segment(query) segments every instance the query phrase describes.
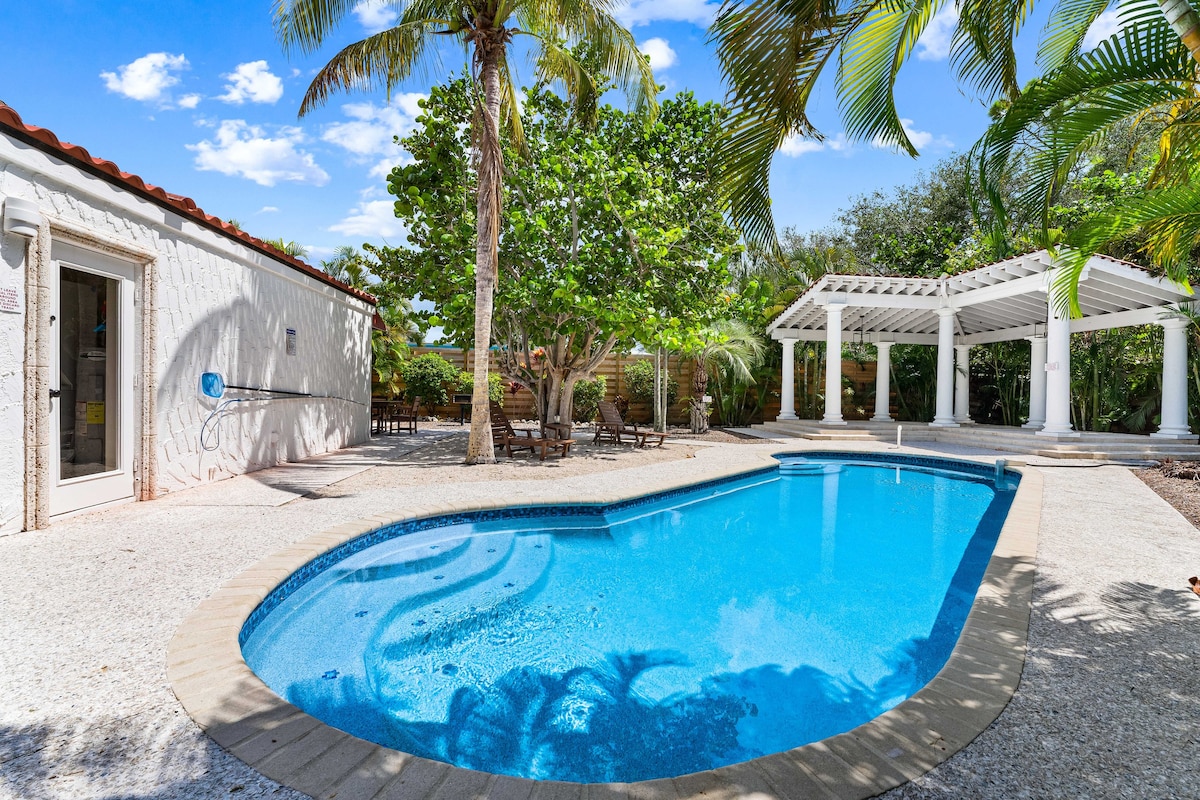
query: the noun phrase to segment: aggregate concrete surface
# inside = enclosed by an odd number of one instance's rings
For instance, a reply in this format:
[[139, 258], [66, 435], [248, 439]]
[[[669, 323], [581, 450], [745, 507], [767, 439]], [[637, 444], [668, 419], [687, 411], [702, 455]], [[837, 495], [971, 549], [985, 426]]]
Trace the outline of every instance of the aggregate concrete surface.
[[[513, 499], [544, 492], [546, 480], [525, 461], [503, 478], [459, 483], [372, 480], [373, 468], [316, 493], [279, 504], [277, 475], [247, 475], [147, 503], [131, 504], [63, 520], [48, 530], [0, 537], [0, 798], [155, 798], [303, 798], [252, 771], [201, 734], [170, 691], [165, 674], [165, 649], [180, 622], [205, 597], [250, 564], [292, 542], [351, 519], [460, 497]], [[1045, 498], [1028, 658], [1021, 686], [1005, 713], [971, 745], [932, 772], [885, 795], [889, 798], [1195, 798], [1200, 708], [1200, 601], [1186, 586], [1186, 576], [1200, 572], [1200, 533], [1124, 468], [1045, 469]], [[704, 478], [706, 460], [624, 449], [591, 458], [595, 471], [576, 466], [558, 482], [565, 499], [670, 473]], [[425, 451], [398, 444], [396, 454], [372, 453], [365, 458], [391, 462], [381, 471], [430, 470], [419, 458], [406, 468], [404, 459]], [[754, 457], [757, 445], [714, 445], [722, 449], [721, 462]], [[334, 478], [355, 456], [344, 452]], [[301, 487], [311, 490], [321, 482], [307, 477]]]

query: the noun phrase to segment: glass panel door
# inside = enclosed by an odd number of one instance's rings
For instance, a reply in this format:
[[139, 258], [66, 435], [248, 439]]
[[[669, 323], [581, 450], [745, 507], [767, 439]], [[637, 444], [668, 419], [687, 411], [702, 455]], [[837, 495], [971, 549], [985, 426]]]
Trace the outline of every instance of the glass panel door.
[[108, 355], [109, 329], [118, 330], [121, 323], [119, 305], [119, 280], [63, 266], [60, 271], [59, 298], [59, 386], [61, 409], [59, 417], [60, 481], [118, 470], [119, 420], [107, 412], [116, 406], [116, 370], [110, 367]]
[[52, 460], [50, 512], [53, 516], [133, 496], [133, 265], [104, 255], [56, 242], [52, 248], [57, 276], [52, 285], [51, 428], [56, 455]]

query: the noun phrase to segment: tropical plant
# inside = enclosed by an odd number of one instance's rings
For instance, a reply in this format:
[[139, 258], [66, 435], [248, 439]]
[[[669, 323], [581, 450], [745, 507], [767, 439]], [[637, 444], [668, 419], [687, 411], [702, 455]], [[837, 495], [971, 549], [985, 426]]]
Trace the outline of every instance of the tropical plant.
[[595, 418], [599, 404], [605, 397], [607, 389], [606, 377], [600, 375], [591, 380], [581, 380], [576, 383], [573, 400], [573, 420], [577, 422], [590, 422]]
[[[1200, 15], [1183, 0], [1120, 0], [1123, 29], [1090, 53], [1080, 53], [1087, 31], [1112, 0], [1060, 0], [1052, 12], [1037, 56], [1046, 73], [1022, 92], [1017, 81], [1016, 38], [1034, 6], [1033, 0], [962, 0], [953, 6], [959, 17], [950, 44], [950, 59], [961, 84], [986, 100], [1002, 97], [998, 121], [979, 146], [980, 180], [997, 210], [1004, 206], [998, 195], [1013, 147], [1038, 133], [1042, 151], [1034, 159], [1021, 202], [1047, 208], [1083, 149], [1115, 124], [1130, 120], [1166, 120], [1152, 194], [1085, 221], [1066, 236], [1078, 253], [1065, 275], [1073, 288], [1084, 262], [1097, 245], [1139, 227], [1146, 228], [1153, 260], [1178, 280], [1186, 276], [1179, 256], [1200, 240], [1200, 192], [1190, 178], [1200, 153], [1195, 63], [1200, 60]], [[732, 213], [749, 237], [760, 242], [774, 242], [768, 183], [771, 160], [777, 148], [791, 135], [821, 137], [808, 115], [808, 101], [823, 74], [836, 62], [835, 86], [848, 136], [917, 154], [896, 106], [895, 85], [901, 67], [913, 55], [921, 35], [939, 12], [949, 8], [948, 0], [830, 0], [826, 2], [777, 3], [772, 0], [726, 0], [712, 30], [733, 101], [728, 137], [719, 158], [732, 191]], [[1003, 212], [981, 225], [998, 247], [1007, 234]]]
[[335, 279], [355, 288], [367, 290], [373, 272], [369, 257], [352, 246], [347, 245], [336, 248], [333, 258], [321, 261], [321, 269]]
[[[488, 378], [488, 391], [489, 401], [503, 407], [506, 385], [502, 377], [499, 373], [489, 371]], [[473, 389], [474, 379], [474, 374], [468, 370], [463, 370], [458, 373], [456, 388], [461, 393], [468, 393]]]
[[[623, 384], [630, 400], [641, 402], [654, 402], [654, 375], [655, 371], [652, 359], [646, 358], [639, 358], [624, 365], [622, 369], [623, 375]], [[676, 379], [668, 374], [666, 390], [667, 406], [674, 405], [678, 397], [679, 384]]]
[[433, 414], [436, 407], [447, 403], [449, 399], [446, 390], [447, 384], [456, 385], [459, 378], [459, 371], [438, 353], [426, 353], [406, 361], [399, 367], [404, 384], [404, 394], [406, 399], [411, 400], [420, 397], [429, 413]]
[[692, 384], [692, 395], [689, 399], [689, 419], [691, 432], [697, 434], [707, 432], [709, 424], [709, 412], [707, 399], [710, 371], [720, 370], [735, 382], [750, 384], [755, 383], [752, 369], [762, 361], [766, 348], [762, 339], [752, 327], [740, 320], [721, 320], [700, 332], [700, 345], [685, 350], [684, 355], [693, 359]]
[[294, 241], [285, 241], [280, 237], [269, 239], [265, 239], [262, 241], [289, 256], [300, 259], [306, 258], [309, 252], [309, 248], [301, 244]]
[[[1079, 53], [1076, 39], [1082, 39], [1080, 20], [1055, 17], [1059, 36], [1076, 43], [1052, 69], [1029, 85], [1002, 113], [974, 148], [980, 185], [996, 213], [997, 224], [1003, 226], [1014, 211], [1036, 220], [1047, 240], [1051, 232], [1051, 215], [1060, 191], [1080, 161], [1097, 140], [1120, 128], [1132, 128], [1139, 137], [1152, 136], [1158, 141], [1158, 163], [1147, 173], [1146, 192], [1129, 195], [1087, 216], [1065, 231], [1063, 259], [1067, 267], [1060, 276], [1070, 290], [1061, 296], [1077, 312], [1077, 283], [1088, 257], [1112, 241], [1141, 232], [1148, 260], [1177, 282], [1188, 282], [1193, 250], [1200, 244], [1200, 194], [1195, 185], [1200, 172], [1200, 111], [1197, 72], [1200, 16], [1185, 2], [1125, 0], [1118, 5], [1124, 27], [1089, 53]], [[1008, 206], [997, 197], [996, 188], [1019, 168], [1024, 188]], [[1077, 4], [1102, 10], [1108, 5], [1094, 0]]]
[[[522, 141], [518, 102], [509, 61], [509, 48], [515, 36], [528, 39], [540, 80], [559, 82], [585, 118], [591, 118], [598, 104], [597, 79], [573, 54], [570, 45], [586, 41], [600, 72], [626, 90], [634, 109], [653, 111], [657, 89], [648, 61], [639, 51], [633, 36], [614, 19], [612, 0], [484, 0], [480, 4], [463, 0], [405, 0], [394, 4], [400, 14], [393, 26], [343, 48], [314, 77], [299, 108], [302, 116], [323, 103], [335, 92], [381, 87], [389, 94], [435, 54], [437, 40], [452, 41], [470, 52], [474, 88], [472, 128], [474, 136], [476, 255], [473, 263], [475, 316], [474, 347], [478, 353], [490, 351], [492, 300], [499, 272], [498, 251], [504, 165], [501, 137], [501, 119], [515, 142]], [[344, 0], [276, 0], [275, 31], [285, 50], [312, 53], [320, 48], [358, 4]], [[466, 458], [468, 463], [492, 462], [495, 458], [491, 440], [486, 359], [479, 359], [475, 368], [471, 428]]]

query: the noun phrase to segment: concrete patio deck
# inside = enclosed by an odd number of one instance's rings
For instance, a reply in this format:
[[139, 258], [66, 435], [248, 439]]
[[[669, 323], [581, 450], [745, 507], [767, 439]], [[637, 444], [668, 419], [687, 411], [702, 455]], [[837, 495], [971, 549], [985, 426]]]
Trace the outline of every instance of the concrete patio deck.
[[[153, 503], [133, 504], [66, 520], [45, 531], [0, 538], [0, 672], [0, 798], [144, 798], [303, 797], [272, 782], [219, 749], [185, 714], [166, 683], [166, 646], [182, 619], [221, 584], [268, 553], [352, 519], [467, 497], [483, 502], [543, 495], [548, 483], [530, 472], [530, 479], [478, 481], [459, 485], [409, 485], [300, 495], [321, 480], [289, 480], [294, 498], [281, 503], [271, 474], [245, 476]], [[1200, 602], [1188, 591], [1184, 580], [1200, 568], [1200, 534], [1125, 469], [1105, 466], [1097, 469], [1044, 469], [1045, 494], [1026, 668], [1018, 692], [997, 721], [967, 748], [923, 777], [885, 795], [892, 798], [1013, 797], [1193, 797], [1200, 675], [1195, 668], [1200, 630]], [[553, 480], [553, 487], [569, 498], [607, 491], [649, 477], [701, 478], [710, 459], [696, 458]], [[723, 462], [748, 456], [771, 445], [719, 445]], [[837, 449], [883, 449], [878, 443], [839, 444]], [[417, 461], [388, 469], [425, 469]]]

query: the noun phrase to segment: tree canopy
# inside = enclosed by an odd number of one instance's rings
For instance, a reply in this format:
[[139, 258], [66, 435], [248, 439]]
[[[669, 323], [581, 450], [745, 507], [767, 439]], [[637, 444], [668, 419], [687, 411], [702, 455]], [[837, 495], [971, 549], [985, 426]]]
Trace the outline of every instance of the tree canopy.
[[[501, 272], [492, 320], [501, 371], [538, 394], [544, 414], [568, 418], [574, 381], [588, 377], [610, 351], [642, 344], [682, 349], [729, 303], [727, 262], [737, 248], [737, 235], [723, 220], [721, 199], [713, 182], [711, 158], [724, 112], [717, 103], [700, 104], [688, 93], [663, 102], [655, 124], [607, 105], [596, 109], [595, 125], [587, 126], [563, 99], [539, 84], [527, 92], [522, 120], [526, 154], [508, 159], [499, 244]], [[461, 79], [433, 89], [413, 133], [402, 142], [415, 161], [392, 171], [388, 188], [397, 198], [397, 215], [408, 224], [410, 248], [378, 249], [386, 273], [420, 288], [422, 296], [436, 304], [437, 319], [452, 342], [466, 343], [473, 323], [472, 259], [473, 209], [467, 200], [477, 176], [465, 146], [471, 110], [467, 83]]]

